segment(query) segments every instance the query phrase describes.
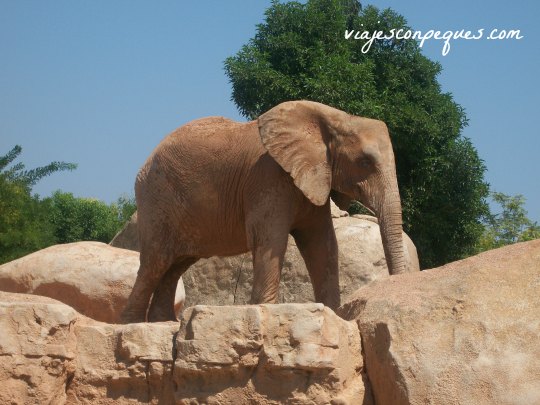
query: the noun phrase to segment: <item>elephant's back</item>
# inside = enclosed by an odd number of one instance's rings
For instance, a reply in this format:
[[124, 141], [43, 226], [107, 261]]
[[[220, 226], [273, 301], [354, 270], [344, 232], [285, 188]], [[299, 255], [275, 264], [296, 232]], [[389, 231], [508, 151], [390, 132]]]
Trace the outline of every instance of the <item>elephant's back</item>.
[[217, 116], [203, 118], [192, 121], [180, 127], [168, 135], [158, 146], [152, 155], [162, 156], [174, 155], [189, 158], [201, 158], [203, 162], [207, 160], [221, 159], [225, 164], [228, 158], [253, 149], [263, 148], [258, 132], [257, 123], [253, 121], [244, 123]]
[[189, 142], [191, 147], [193, 142], [203, 144], [210, 148], [214, 144], [218, 145], [232, 138], [236, 138], [243, 137], [245, 132], [245, 127], [255, 122], [241, 123], [224, 117], [218, 116], [212, 116], [191, 121], [178, 128], [166, 137], [161, 144], [184, 144]]
[[257, 128], [256, 123], [239, 123], [223, 117], [207, 117], [192, 121], [178, 128], [164, 138], [152, 152], [139, 172], [137, 183], [148, 183], [150, 179], [156, 177], [162, 180], [165, 176], [176, 183], [181, 180], [189, 182], [199, 176], [204, 176], [231, 166], [249, 149], [248, 144], [254, 144], [258, 149], [257, 143], [262, 144], [258, 135], [249, 129]]
[[188, 137], [192, 135], [198, 136], [211, 135], [224, 130], [236, 129], [244, 125], [245, 123], [237, 122], [221, 116], [211, 116], [194, 120], [187, 123], [177, 129], [170, 134], [173, 138], [180, 137]]
[[[209, 251], [218, 251], [223, 254], [234, 254], [245, 251], [246, 245], [243, 210], [243, 192], [248, 175], [260, 155], [266, 153], [259, 136], [257, 122], [239, 123], [220, 117], [210, 117], [191, 122], [173, 132], [162, 141], [150, 156], [138, 174], [135, 187], [139, 216], [166, 218], [166, 223], [175, 224], [180, 239], [189, 234], [189, 242], [198, 247], [207, 247]], [[206, 255], [204, 251], [196, 251], [193, 247], [191, 254]], [[187, 241], [178, 239], [178, 245]]]

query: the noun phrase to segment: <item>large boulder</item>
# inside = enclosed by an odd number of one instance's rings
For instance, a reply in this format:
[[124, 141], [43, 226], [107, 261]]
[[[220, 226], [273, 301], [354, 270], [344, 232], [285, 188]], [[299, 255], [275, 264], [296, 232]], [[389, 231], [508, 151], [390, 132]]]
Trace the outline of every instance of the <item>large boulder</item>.
[[540, 239], [491, 251], [435, 269], [379, 280], [357, 291], [337, 312], [346, 319], [357, 320], [361, 334], [367, 371], [376, 403], [385, 404], [539, 404], [540, 398]]
[[357, 291], [338, 311], [340, 318], [323, 305], [314, 303], [241, 306], [197, 306], [185, 309], [180, 324], [174, 322], [119, 325], [97, 322], [77, 313], [73, 308], [47, 297], [0, 292], [0, 403], [49, 404], [80, 403], [119, 404], [136, 403], [221, 404], [423, 404], [533, 404], [540, 403], [540, 254], [540, 239], [492, 251], [435, 269], [377, 280]]
[[0, 292], [0, 384], [0, 403], [43, 404], [84, 403], [115, 404], [139, 403], [218, 404], [352, 404], [371, 403], [369, 391], [364, 388], [363, 362], [360, 352], [360, 338], [355, 323], [345, 321], [320, 304], [301, 304], [219, 307], [198, 306], [187, 310], [181, 324], [175, 322], [120, 325], [105, 324], [88, 319], [62, 303], [43, 297]]
[[71, 308], [54, 300], [44, 297], [0, 292], [0, 404], [66, 404], [66, 387], [74, 374], [76, 365], [74, 361], [77, 351], [74, 322], [77, 318], [77, 312]]
[[293, 304], [245, 306], [194, 306], [191, 312], [186, 311], [185, 319], [176, 342], [177, 354], [174, 373], [177, 386], [184, 387], [182, 395], [188, 403], [245, 404], [249, 403], [268, 404], [294, 403], [301, 404], [354, 404], [369, 403], [369, 392], [366, 396], [363, 378], [363, 367], [358, 330], [354, 324], [342, 320], [321, 304]]
[[[0, 291], [34, 294], [50, 297], [69, 305], [81, 313], [95, 320], [114, 323], [118, 322], [134, 283], [139, 266], [139, 252], [116, 248], [100, 242], [78, 242], [69, 244], [52, 246], [0, 266]], [[177, 290], [176, 309], [180, 312], [183, 306], [184, 291], [182, 282], [180, 281]]]
[[123, 227], [114, 237], [109, 244], [114, 247], [131, 250], [139, 252], [140, 248], [138, 233], [137, 220], [137, 211], [135, 211], [130, 218], [130, 219]]

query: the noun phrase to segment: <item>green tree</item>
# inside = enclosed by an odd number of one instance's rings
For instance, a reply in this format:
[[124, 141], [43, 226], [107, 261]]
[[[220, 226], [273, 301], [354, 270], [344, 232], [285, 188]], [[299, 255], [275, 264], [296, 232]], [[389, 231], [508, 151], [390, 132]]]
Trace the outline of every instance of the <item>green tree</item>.
[[75, 169], [76, 165], [62, 162], [53, 162], [48, 165], [27, 171], [23, 163], [17, 163], [9, 167], [22, 152], [22, 148], [17, 145], [5, 155], [0, 157], [0, 263], [4, 263], [55, 243], [54, 236], [48, 220], [48, 212], [37, 195], [32, 195], [31, 189], [40, 179], [58, 171]]
[[485, 219], [485, 229], [479, 244], [479, 251], [489, 250], [513, 243], [531, 240], [540, 238], [540, 225], [530, 220], [527, 216], [527, 212], [524, 207], [525, 199], [523, 195], [510, 196], [499, 192], [492, 192], [491, 196], [494, 202], [500, 206], [500, 213], [487, 215]]
[[57, 243], [68, 243], [80, 241], [99, 241], [108, 243], [129, 218], [136, 208], [133, 198], [123, 196], [119, 198], [117, 202], [109, 205], [96, 199], [75, 197], [72, 193], [57, 191], [43, 202], [47, 205], [49, 214], [48, 218]]
[[118, 198], [116, 203], [116, 207], [118, 214], [118, 220], [121, 227], [128, 221], [135, 212], [137, 208], [136, 203], [134, 196], [123, 195]]
[[35, 185], [41, 179], [59, 171], [63, 171], [67, 170], [71, 171], [77, 168], [77, 164], [55, 161], [48, 164], [48, 165], [29, 170], [26, 170], [25, 165], [21, 162], [17, 163], [8, 169], [8, 167], [22, 152], [22, 146], [17, 145], [5, 155], [0, 158], [0, 175], [10, 182], [19, 184], [31, 190], [31, 187]]
[[425, 57], [415, 40], [375, 40], [368, 53], [362, 53], [362, 47], [368, 40], [345, 40], [345, 29], [368, 31], [408, 28], [405, 19], [390, 9], [381, 11], [371, 6], [362, 9], [356, 0], [308, 0], [306, 4], [274, 1], [266, 13], [265, 22], [257, 26], [257, 33], [236, 55], [225, 59], [225, 70], [232, 84], [232, 98], [243, 115], [252, 119], [279, 103], [287, 100], [304, 99], [322, 102], [353, 114], [384, 120], [389, 127], [394, 147], [404, 218], [404, 226], [418, 248], [422, 267], [436, 266], [472, 254], [483, 231], [481, 218], [489, 212], [486, 201], [488, 186], [484, 180], [485, 166], [470, 141], [460, 135], [467, 122], [463, 108], [453, 101], [451, 94], [442, 92], [437, 79], [442, 67]]

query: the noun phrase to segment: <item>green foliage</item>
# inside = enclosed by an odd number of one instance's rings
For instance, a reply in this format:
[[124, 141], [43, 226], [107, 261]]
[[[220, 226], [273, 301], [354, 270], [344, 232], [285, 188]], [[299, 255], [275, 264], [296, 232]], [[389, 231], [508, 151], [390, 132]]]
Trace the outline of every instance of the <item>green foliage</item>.
[[273, 1], [263, 24], [258, 25], [256, 35], [234, 56], [226, 59], [224, 68], [233, 86], [232, 98], [243, 115], [252, 119], [283, 101], [297, 99], [318, 101], [357, 115], [380, 119], [386, 122], [392, 136], [403, 208], [405, 229], [414, 241], [419, 251], [422, 267], [431, 267], [461, 258], [472, 253], [482, 233], [481, 218], [489, 212], [486, 202], [488, 187], [484, 180], [485, 166], [470, 141], [460, 135], [467, 121], [463, 108], [453, 101], [451, 94], [443, 93], [437, 80], [441, 66], [425, 57], [416, 42], [411, 40], [376, 40], [367, 54], [360, 51], [366, 40], [345, 40], [344, 35], [346, 29], [389, 32], [392, 28], [406, 28], [406, 19], [389, 9], [381, 11], [371, 5], [361, 10], [358, 2], [351, 0], [308, 0], [306, 4]]
[[77, 165], [72, 163], [60, 162], [52, 162], [45, 166], [29, 170], [25, 170], [25, 165], [19, 162], [9, 169], [5, 168], [16, 159], [22, 153], [22, 148], [17, 144], [10, 152], [0, 158], [0, 171], [6, 180], [13, 183], [19, 183], [26, 187], [30, 188], [43, 178], [59, 171], [72, 170], [76, 169]]
[[367, 208], [361, 203], [358, 201], [352, 201], [350, 206], [348, 209], [348, 213], [351, 215], [368, 215], [373, 216], [374, 214], [372, 211]]
[[17, 163], [8, 168], [22, 152], [21, 146], [16, 146], [5, 155], [0, 157], [0, 264], [10, 261], [35, 251], [57, 243], [66, 243], [85, 240], [94, 240], [108, 243], [130, 217], [136, 209], [134, 197], [121, 196], [117, 202], [109, 205], [95, 199], [73, 197], [72, 193], [55, 192], [50, 198], [40, 199], [38, 195], [32, 195], [31, 189], [40, 179], [58, 171], [75, 169], [76, 165], [71, 163], [53, 162], [45, 166], [26, 171], [23, 163]]
[[123, 196], [119, 197], [115, 205], [117, 210], [119, 224], [122, 226], [130, 219], [137, 209], [136, 204], [135, 197], [133, 196], [121, 195]]
[[79, 241], [100, 241], [105, 243], [109, 242], [129, 218], [136, 208], [133, 199], [121, 197], [116, 204], [107, 204], [96, 199], [74, 197], [72, 193], [57, 191], [43, 202], [48, 205], [49, 219], [57, 243], [69, 243]]
[[26, 171], [23, 163], [17, 163], [10, 168], [7, 167], [22, 153], [21, 147], [17, 145], [5, 155], [0, 157], [0, 264], [56, 243], [48, 219], [48, 211], [37, 196], [31, 194], [31, 187], [42, 178], [58, 171], [75, 169], [76, 165], [70, 163], [54, 162], [46, 166]]
[[479, 251], [489, 250], [513, 243], [531, 240], [540, 238], [540, 225], [530, 220], [527, 216], [527, 212], [523, 206], [525, 202], [525, 198], [521, 195], [511, 196], [498, 192], [492, 192], [491, 196], [494, 202], [498, 204], [501, 208], [501, 212], [497, 214], [490, 214], [485, 217], [485, 228], [478, 247]]
[[54, 243], [54, 237], [46, 221], [47, 213], [43, 208], [37, 196], [32, 196], [25, 187], [18, 183], [8, 181], [4, 176], [0, 175], [0, 264], [22, 256], [33, 251], [41, 249]]

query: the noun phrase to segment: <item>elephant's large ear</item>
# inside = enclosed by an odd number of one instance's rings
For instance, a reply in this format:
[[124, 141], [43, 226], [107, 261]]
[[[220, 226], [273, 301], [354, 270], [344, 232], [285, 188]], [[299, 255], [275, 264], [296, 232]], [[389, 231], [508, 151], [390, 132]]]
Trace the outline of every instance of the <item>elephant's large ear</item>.
[[324, 205], [328, 199], [332, 181], [331, 168], [327, 144], [329, 135], [323, 123], [322, 117], [316, 107], [317, 103], [297, 101], [281, 103], [258, 118], [259, 133], [263, 144], [270, 154], [284, 170], [290, 174], [295, 184], [312, 203], [319, 206]]

